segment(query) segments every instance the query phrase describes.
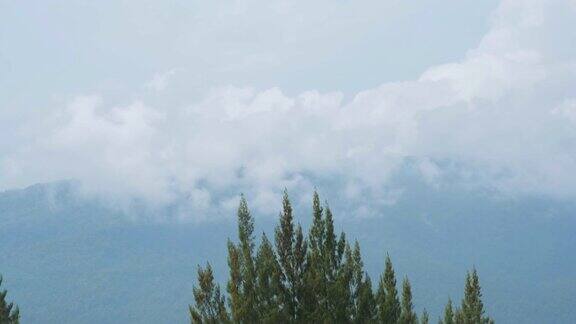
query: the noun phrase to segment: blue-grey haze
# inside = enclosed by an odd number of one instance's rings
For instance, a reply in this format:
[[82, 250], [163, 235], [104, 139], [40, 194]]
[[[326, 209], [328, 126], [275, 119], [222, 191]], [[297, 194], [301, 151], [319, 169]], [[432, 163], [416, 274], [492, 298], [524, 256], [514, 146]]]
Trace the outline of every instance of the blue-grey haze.
[[[187, 319], [187, 304], [192, 302], [192, 291], [197, 265], [209, 262], [214, 266], [218, 280], [224, 284], [227, 276], [226, 254], [226, 237], [235, 237], [235, 223], [230, 221], [183, 223], [168, 221], [130, 221], [126, 215], [94, 201], [78, 198], [70, 182], [37, 185], [21, 190], [8, 191], [0, 194], [0, 264], [10, 296], [21, 307], [23, 323], [185, 323]], [[395, 206], [380, 210], [380, 217], [365, 219], [342, 217], [337, 202], [332, 203], [338, 229], [345, 229], [349, 239], [359, 239], [367, 268], [374, 281], [382, 270], [385, 253], [390, 253], [399, 277], [408, 276], [413, 283], [415, 307], [420, 312], [425, 306], [435, 320], [449, 297], [456, 301], [461, 297], [466, 271], [474, 266], [479, 270], [487, 311], [500, 323], [570, 323], [576, 321], [573, 303], [576, 298], [576, 261], [573, 257], [576, 204], [539, 197], [499, 198], [495, 193], [446, 189], [438, 190], [413, 183]], [[302, 205], [296, 208], [298, 221], [306, 225], [311, 217], [311, 207]], [[257, 216], [257, 232], [272, 230], [274, 218]], [[164, 216], [170, 218], [171, 210], [163, 210]]]

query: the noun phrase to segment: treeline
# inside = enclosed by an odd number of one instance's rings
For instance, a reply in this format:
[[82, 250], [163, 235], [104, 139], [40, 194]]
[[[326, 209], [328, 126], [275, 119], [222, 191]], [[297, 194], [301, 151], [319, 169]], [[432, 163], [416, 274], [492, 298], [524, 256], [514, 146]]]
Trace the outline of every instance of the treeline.
[[[357, 323], [422, 324], [430, 322], [425, 308], [420, 317], [416, 314], [412, 301], [412, 288], [407, 277], [403, 278], [399, 293], [396, 277], [391, 260], [387, 254], [384, 272], [379, 278], [375, 289], [370, 277], [364, 270], [359, 244], [356, 240], [351, 246], [343, 231], [338, 237], [334, 229], [332, 212], [327, 205], [323, 207], [316, 191], [313, 196], [313, 222], [306, 237], [300, 224], [295, 225], [292, 208], [288, 195], [285, 190], [282, 209], [272, 243], [264, 233], [257, 248], [254, 232], [254, 220], [249, 211], [245, 197], [241, 197], [238, 212], [238, 242], [228, 241], [228, 254], [229, 276], [225, 295], [214, 279], [211, 264], [198, 268], [198, 284], [193, 288], [194, 304], [189, 306], [191, 323]], [[475, 269], [467, 274], [463, 299], [459, 307], [454, 307], [449, 299], [443, 317], [438, 320], [442, 324], [481, 324], [494, 322], [485, 314], [478, 275]]]
[[11, 302], [10, 303], [6, 301], [7, 291], [5, 290], [1, 290], [2, 280], [2, 276], [0, 276], [0, 324], [18, 324], [20, 316], [18, 307]]

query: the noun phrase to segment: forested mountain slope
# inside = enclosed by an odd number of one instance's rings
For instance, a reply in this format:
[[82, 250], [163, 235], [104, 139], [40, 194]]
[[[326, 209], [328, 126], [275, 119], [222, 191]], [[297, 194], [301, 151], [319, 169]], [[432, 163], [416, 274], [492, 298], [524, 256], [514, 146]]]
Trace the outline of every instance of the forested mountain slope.
[[[139, 217], [108, 207], [105, 203], [76, 196], [73, 182], [60, 182], [0, 193], [0, 269], [11, 298], [21, 308], [22, 323], [131, 323], [188, 322], [187, 305], [192, 302], [192, 287], [195, 282], [197, 265], [209, 260], [220, 283], [227, 279], [226, 237], [236, 237], [235, 215], [199, 223], [170, 220], [171, 208], [154, 211], [167, 217]], [[459, 301], [466, 271], [474, 265], [481, 275], [485, 306], [497, 323], [576, 323], [576, 312], [573, 307], [576, 296], [576, 259], [572, 250], [576, 243], [576, 206], [572, 203], [533, 197], [505, 199], [480, 191], [440, 190], [414, 184], [409, 186], [396, 203], [381, 209], [379, 217], [359, 218], [347, 213], [340, 214], [338, 206], [346, 203], [338, 200], [332, 203], [337, 231], [344, 228], [349, 239], [359, 239], [366, 268], [373, 277], [382, 272], [386, 251], [392, 258], [398, 277], [409, 276], [413, 289], [415, 309], [419, 314], [425, 306], [435, 323], [448, 297]], [[270, 233], [276, 216], [256, 215], [257, 234], [264, 230]], [[295, 208], [296, 220], [307, 226], [312, 218], [309, 204]]]

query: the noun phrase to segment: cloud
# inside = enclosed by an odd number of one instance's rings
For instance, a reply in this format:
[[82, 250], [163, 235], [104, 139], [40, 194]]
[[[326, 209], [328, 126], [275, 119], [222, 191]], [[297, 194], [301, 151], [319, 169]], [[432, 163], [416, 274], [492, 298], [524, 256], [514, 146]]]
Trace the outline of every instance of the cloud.
[[150, 89], [157, 92], [160, 92], [166, 89], [171, 78], [175, 75], [178, 70], [176, 69], [171, 69], [163, 73], [156, 74], [150, 81], [145, 84], [145, 88]]
[[[392, 184], [391, 180], [409, 159], [416, 160], [422, 179], [438, 188], [450, 178], [476, 186], [485, 186], [512, 194], [540, 194], [574, 198], [576, 194], [576, 117], [573, 93], [576, 83], [576, 50], [565, 44], [575, 38], [574, 7], [563, 1], [510, 1], [502, 2], [491, 18], [489, 32], [459, 61], [431, 67], [415, 80], [387, 83], [358, 93], [347, 101], [342, 93], [310, 91], [291, 96], [276, 88], [261, 90], [248, 87], [225, 86], [213, 88], [199, 100], [190, 100], [190, 104], [165, 109], [142, 98], [126, 105], [110, 105], [100, 96], [77, 97], [47, 121], [34, 123], [35, 134], [0, 157], [0, 170], [5, 187], [64, 178], [79, 178], [87, 190], [115, 197], [139, 198], [165, 205], [186, 196], [193, 209], [202, 212], [220, 208], [231, 209], [238, 193], [246, 192], [255, 209], [266, 214], [275, 212], [281, 188], [286, 187], [299, 199], [305, 199], [318, 183], [338, 183], [330, 189], [352, 201], [366, 195], [372, 203], [362, 209], [362, 214], [370, 214], [369, 208], [390, 204], [400, 198], [404, 189], [401, 184]], [[158, 91], [165, 90], [175, 69], [157, 76], [145, 86]]]

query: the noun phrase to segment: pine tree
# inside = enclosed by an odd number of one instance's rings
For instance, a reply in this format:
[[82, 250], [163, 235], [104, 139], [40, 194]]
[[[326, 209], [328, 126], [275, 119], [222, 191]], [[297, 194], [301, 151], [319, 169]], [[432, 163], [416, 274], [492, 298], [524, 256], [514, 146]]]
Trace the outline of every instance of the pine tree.
[[324, 258], [323, 254], [326, 234], [325, 222], [323, 218], [323, 208], [321, 207], [319, 194], [315, 191], [313, 195], [313, 202], [312, 225], [308, 236], [309, 246], [309, 252], [307, 258], [307, 270], [304, 276], [304, 284], [305, 286], [303, 296], [303, 320], [309, 322], [321, 322], [327, 315], [326, 302], [327, 298], [326, 294]]
[[255, 287], [256, 273], [253, 256], [254, 252], [254, 220], [250, 214], [246, 200], [242, 194], [237, 213], [238, 217], [238, 225], [239, 245], [241, 256], [240, 268], [241, 270], [241, 292], [242, 304], [239, 321], [247, 323], [252, 323], [257, 320], [256, 297]]
[[350, 301], [351, 296], [350, 285], [352, 279], [353, 263], [351, 252], [345, 262], [344, 258], [347, 250], [351, 250], [346, 241], [345, 234], [342, 232], [338, 240], [336, 238], [333, 221], [333, 216], [330, 209], [326, 204], [324, 221], [325, 227], [325, 240], [322, 253], [324, 261], [324, 271], [325, 275], [324, 284], [326, 288], [326, 299], [322, 321], [325, 322], [335, 322], [348, 321], [351, 315], [351, 309], [354, 303]]
[[[14, 305], [11, 301], [9, 304], [6, 300], [7, 290], [0, 290], [0, 324], [18, 324], [20, 316], [18, 305], [14, 309]], [[2, 276], [0, 276], [0, 289], [2, 284]]]
[[303, 301], [306, 293], [304, 283], [304, 278], [307, 268], [306, 260], [307, 256], [307, 242], [303, 234], [300, 224], [298, 224], [296, 231], [293, 258], [294, 280], [293, 284], [295, 305], [295, 319], [300, 323], [304, 318], [305, 309], [303, 305]]
[[323, 249], [325, 238], [325, 223], [322, 215], [323, 213], [318, 194], [315, 190], [312, 200], [312, 226], [308, 235], [309, 248], [307, 257], [307, 269], [304, 275], [304, 284], [302, 296], [302, 320], [313, 323], [321, 322], [327, 312], [325, 308], [326, 302], [326, 288], [325, 284], [323, 257]]
[[353, 303], [352, 318], [354, 319], [353, 323], [370, 323], [375, 320], [376, 306], [374, 296], [372, 290], [372, 284], [369, 276], [365, 273], [363, 268], [364, 266], [361, 255], [360, 246], [357, 240], [355, 241], [353, 253], [353, 271], [351, 287], [352, 285], [352, 297]]
[[461, 309], [457, 308], [455, 311], [454, 316], [454, 323], [457, 324], [468, 324], [466, 321], [463, 311]]
[[398, 324], [418, 324], [417, 316], [413, 310], [412, 297], [411, 286], [407, 277], [405, 277], [403, 281], [402, 288], [403, 286], [402, 294], [401, 313]]
[[337, 255], [338, 243], [335, 233], [332, 213], [327, 204], [324, 209], [325, 213], [324, 223], [325, 227], [325, 240], [322, 248], [323, 268], [323, 284], [325, 288], [324, 304], [320, 320], [325, 323], [333, 322], [334, 314], [333, 310], [336, 306], [335, 298], [336, 282], [338, 271], [338, 253]]
[[244, 323], [256, 322], [258, 315], [256, 307], [257, 298], [255, 289], [256, 279], [256, 271], [254, 263], [254, 248], [255, 246], [253, 233], [254, 229], [254, 220], [250, 214], [246, 200], [242, 194], [237, 212], [238, 226], [238, 235], [239, 241], [238, 245], [228, 241], [228, 261], [230, 272], [230, 278], [227, 287], [228, 292], [230, 296], [229, 303], [233, 321]]
[[312, 255], [320, 255], [325, 239], [325, 232], [324, 220], [322, 216], [323, 212], [323, 209], [320, 204], [320, 199], [318, 193], [315, 191], [313, 195], [313, 219], [312, 226], [310, 230], [309, 238], [310, 246], [310, 251]]
[[198, 267], [198, 287], [194, 287], [193, 292], [195, 302], [194, 306], [190, 305], [189, 310], [191, 318], [191, 323], [196, 324], [208, 324], [225, 323], [229, 322], [229, 317], [225, 305], [225, 298], [221, 294], [219, 285], [215, 284], [212, 269], [209, 263], [208, 263], [205, 269]]
[[338, 272], [338, 270], [342, 264], [342, 263], [345, 253], [347, 245], [345, 233], [341, 231], [340, 236], [337, 245], [337, 253], [336, 268], [336, 272]]
[[329, 309], [332, 315], [332, 319], [331, 322], [336, 323], [347, 323], [351, 321], [354, 304], [351, 288], [352, 288], [351, 284], [353, 279], [354, 263], [352, 252], [349, 245], [345, 243], [344, 252], [344, 260], [338, 270], [336, 282], [331, 287], [329, 291], [330, 299], [330, 304]]
[[243, 298], [241, 288], [242, 290], [241, 262], [240, 250], [228, 239], [228, 257], [229, 273], [230, 277], [227, 285], [227, 289], [229, 296], [229, 302], [232, 318], [235, 322], [241, 321], [243, 316], [242, 309]]
[[256, 258], [257, 280], [257, 290], [259, 318], [260, 322], [265, 323], [285, 323], [287, 320], [287, 315], [284, 309], [282, 309], [282, 302], [281, 271], [272, 246], [266, 235], [263, 234], [258, 252]]
[[325, 208], [325, 239], [322, 254], [324, 258], [324, 265], [326, 276], [327, 284], [333, 282], [336, 276], [337, 268], [337, 243], [336, 236], [334, 230], [333, 217], [330, 209], [327, 205]]
[[[378, 289], [374, 295], [371, 279], [365, 271], [358, 241], [352, 249], [343, 231], [337, 239], [335, 234], [332, 212], [328, 206], [321, 208], [318, 194], [314, 192], [312, 226], [306, 238], [299, 223], [295, 228], [291, 204], [285, 189], [283, 199], [283, 206], [278, 225], [275, 229], [275, 246], [270, 242], [264, 233], [255, 254], [254, 222], [243, 195], [238, 210], [238, 244], [228, 240], [228, 261], [230, 276], [227, 286], [229, 297], [228, 302], [231, 318], [225, 305], [226, 298], [221, 295], [219, 286], [214, 283], [212, 269], [208, 263], [205, 269], [198, 267], [198, 285], [193, 288], [195, 304], [189, 308], [192, 323], [348, 323], [427, 324], [430, 320], [425, 308], [419, 322], [413, 306], [411, 285], [407, 278], [403, 279], [401, 302], [399, 299], [395, 274], [390, 257], [386, 254], [385, 269], [379, 280]], [[467, 273], [464, 297], [461, 308], [453, 309], [452, 300], [448, 301], [439, 324], [493, 324], [492, 320], [485, 315], [478, 275], [475, 269]], [[0, 310], [8, 308], [0, 316], [17, 316], [14, 322], [0, 321], [0, 324], [17, 323], [18, 310], [11, 312], [12, 304], [6, 306], [5, 291], [0, 296]]]
[[284, 190], [283, 201], [283, 210], [280, 216], [280, 223], [275, 232], [276, 250], [280, 266], [282, 273], [281, 280], [283, 288], [283, 303], [291, 319], [296, 319], [296, 291], [295, 291], [297, 284], [296, 273], [296, 269], [294, 269], [294, 254], [295, 234], [293, 220], [292, 209], [286, 189]]
[[466, 277], [465, 292], [462, 302], [461, 312], [465, 324], [477, 324], [490, 323], [493, 321], [488, 317], [484, 316], [485, 311], [483, 306], [481, 288], [479, 282], [479, 278], [476, 270], [474, 267], [472, 273], [468, 272]]
[[379, 280], [375, 298], [376, 299], [377, 313], [377, 318], [379, 323], [384, 323], [385, 317], [384, 311], [386, 306], [386, 290], [384, 285], [383, 276], [381, 275]]
[[376, 302], [372, 290], [372, 283], [370, 277], [365, 273], [365, 279], [362, 284], [358, 292], [357, 301], [357, 305], [355, 317], [355, 323], [364, 324], [371, 323], [375, 321], [376, 313]]
[[351, 281], [352, 297], [353, 301], [352, 318], [355, 319], [358, 317], [358, 310], [359, 306], [358, 304], [361, 291], [363, 289], [364, 277], [363, 263], [361, 255], [360, 248], [358, 241], [355, 241], [354, 245], [354, 249], [352, 253], [352, 262], [353, 260], [352, 269], [352, 276]]
[[429, 324], [429, 315], [426, 309], [424, 309], [422, 314], [420, 318], [420, 324]]
[[442, 324], [455, 324], [455, 315], [454, 313], [451, 299], [449, 299], [447, 305], [445, 306], [444, 313], [444, 317], [442, 321]]
[[476, 309], [478, 301], [478, 295], [473, 286], [471, 277], [470, 272], [467, 272], [465, 284], [465, 290], [464, 297], [462, 301], [461, 309], [464, 317], [465, 323], [480, 323], [480, 319], [476, 320]]
[[387, 255], [385, 263], [385, 270], [383, 275], [380, 280], [377, 297], [378, 309], [378, 318], [381, 323], [388, 324], [395, 324], [399, 318], [401, 310], [397, 292], [395, 275], [389, 255]]

